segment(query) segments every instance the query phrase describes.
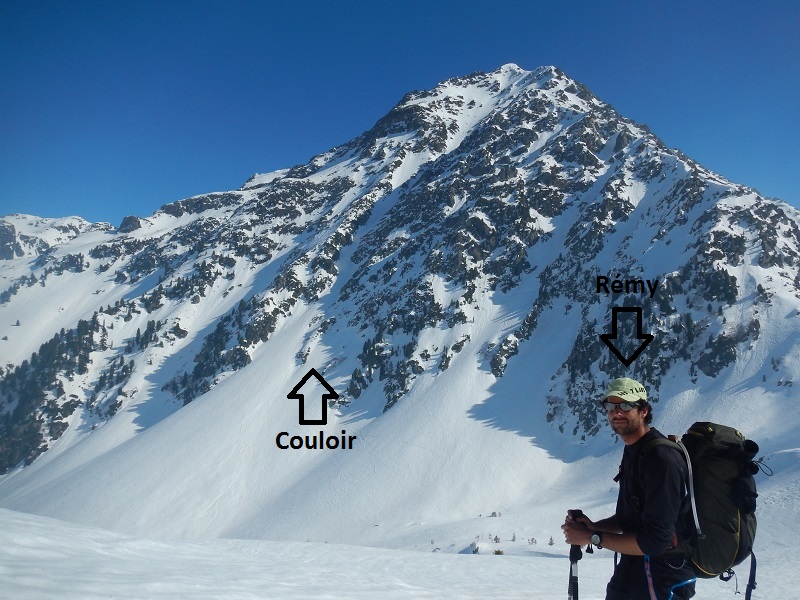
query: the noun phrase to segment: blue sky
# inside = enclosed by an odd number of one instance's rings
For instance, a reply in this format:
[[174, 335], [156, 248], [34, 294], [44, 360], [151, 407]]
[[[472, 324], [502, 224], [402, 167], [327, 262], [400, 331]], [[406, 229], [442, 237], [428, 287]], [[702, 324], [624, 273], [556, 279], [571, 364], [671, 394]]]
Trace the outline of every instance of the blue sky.
[[610, 2], [457, 1], [336, 2], [74, 1], [0, 0], [0, 215], [19, 212], [48, 217], [73, 215], [117, 225], [126, 214], [148, 216], [163, 204], [201, 193], [237, 189], [250, 175], [306, 162], [312, 156], [359, 135], [393, 107], [407, 91], [430, 88], [443, 79], [496, 68], [510, 61], [528, 69], [555, 64], [629, 118], [648, 125], [662, 140], [730, 179], [800, 206], [800, 4], [793, 2]]

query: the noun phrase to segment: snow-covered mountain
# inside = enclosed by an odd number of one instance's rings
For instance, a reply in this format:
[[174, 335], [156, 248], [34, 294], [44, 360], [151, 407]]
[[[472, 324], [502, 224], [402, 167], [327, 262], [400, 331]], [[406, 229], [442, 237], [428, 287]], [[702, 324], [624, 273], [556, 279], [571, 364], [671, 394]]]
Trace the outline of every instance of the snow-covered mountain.
[[[149, 217], [129, 216], [118, 226], [13, 215], [0, 219], [0, 477], [0, 506], [139, 535], [188, 539], [239, 537], [413, 548], [444, 534], [458, 552], [491, 531], [525, 540], [559, 535], [554, 519], [575, 502], [599, 512], [611, 510], [619, 446], [593, 401], [609, 379], [626, 374], [648, 384], [660, 430], [680, 433], [698, 419], [732, 424], [760, 443], [764, 459], [776, 471], [761, 507], [789, 510], [796, 524], [798, 483], [796, 430], [800, 417], [792, 385], [800, 375], [800, 213], [715, 174], [664, 144], [644, 126], [630, 121], [555, 67], [527, 71], [508, 64], [494, 72], [447, 80], [428, 92], [412, 92], [364, 134], [291, 169], [253, 176], [239, 190], [198, 196], [167, 205]], [[312, 378], [302, 390], [305, 415], [327, 413], [326, 425], [300, 425], [298, 400], [286, 397], [313, 367], [339, 394], [322, 406], [323, 387]], [[637, 348], [635, 310], [613, 314], [620, 307], [641, 311], [642, 331], [654, 338], [627, 367], [600, 338], [619, 324], [617, 347], [628, 358]]]

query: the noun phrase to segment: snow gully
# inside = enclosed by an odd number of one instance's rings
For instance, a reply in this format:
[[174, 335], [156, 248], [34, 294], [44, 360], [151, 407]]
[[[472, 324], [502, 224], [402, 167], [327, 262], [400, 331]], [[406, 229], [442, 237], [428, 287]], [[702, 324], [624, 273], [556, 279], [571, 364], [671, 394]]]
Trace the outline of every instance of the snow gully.
[[316, 435], [307, 435], [303, 436], [297, 435], [290, 436], [289, 432], [281, 432], [276, 437], [276, 446], [280, 449], [292, 449], [296, 450], [305, 448], [310, 450], [323, 449], [333, 450], [340, 449], [346, 450], [353, 449], [353, 442], [357, 439], [357, 435], [348, 435], [346, 430], [341, 430], [341, 436], [332, 435], [326, 436], [322, 430]]

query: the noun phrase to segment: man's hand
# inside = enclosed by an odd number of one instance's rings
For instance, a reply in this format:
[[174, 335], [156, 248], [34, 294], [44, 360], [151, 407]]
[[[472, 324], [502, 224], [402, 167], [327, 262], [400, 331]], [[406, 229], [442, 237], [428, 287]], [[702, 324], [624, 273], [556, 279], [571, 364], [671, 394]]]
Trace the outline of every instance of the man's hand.
[[561, 528], [564, 533], [566, 542], [571, 545], [589, 545], [591, 542], [591, 536], [596, 527], [594, 523], [580, 511], [576, 510], [568, 510], [564, 523]]
[[632, 556], [640, 556], [644, 554], [638, 544], [635, 532], [624, 533], [619, 530], [615, 517], [611, 517], [594, 522], [589, 519], [578, 510], [569, 510], [562, 528], [566, 542], [571, 545], [577, 545], [582, 546], [590, 544], [592, 533], [598, 531], [603, 533], [603, 547], [609, 550]]

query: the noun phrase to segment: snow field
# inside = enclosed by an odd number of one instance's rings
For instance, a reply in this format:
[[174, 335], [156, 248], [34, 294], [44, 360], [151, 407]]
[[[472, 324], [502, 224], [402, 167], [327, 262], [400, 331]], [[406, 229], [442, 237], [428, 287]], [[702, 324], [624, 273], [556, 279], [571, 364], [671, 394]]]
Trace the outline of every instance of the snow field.
[[[494, 598], [551, 600], [565, 597], [569, 565], [568, 548], [560, 538], [551, 547], [540, 541], [534, 546], [523, 540], [518, 544], [502, 543], [505, 554], [455, 554], [445, 551], [412, 551], [318, 543], [235, 540], [212, 540], [197, 542], [159, 541], [133, 537], [31, 515], [0, 509], [0, 587], [5, 597], [21, 600], [180, 599], [355, 599], [485, 599]], [[794, 586], [784, 558], [787, 547], [759, 547], [759, 577], [753, 599], [788, 600], [794, 598]], [[614, 563], [610, 552], [597, 550], [579, 562], [581, 600], [601, 600]], [[735, 581], [703, 580], [697, 583], [698, 597], [707, 600], [734, 600]], [[749, 567], [746, 562], [738, 568], [739, 588], [743, 593]]]

